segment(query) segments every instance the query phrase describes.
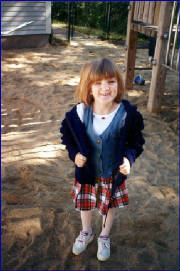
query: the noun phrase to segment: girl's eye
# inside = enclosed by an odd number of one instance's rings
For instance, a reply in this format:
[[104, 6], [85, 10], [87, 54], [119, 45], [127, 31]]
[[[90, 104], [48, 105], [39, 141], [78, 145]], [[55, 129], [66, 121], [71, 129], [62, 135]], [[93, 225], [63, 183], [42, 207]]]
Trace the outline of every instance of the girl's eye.
[[95, 82], [95, 85], [100, 85], [101, 83], [102, 82], [99, 81]]
[[110, 80], [109, 82], [110, 84], [115, 83], [115, 80]]

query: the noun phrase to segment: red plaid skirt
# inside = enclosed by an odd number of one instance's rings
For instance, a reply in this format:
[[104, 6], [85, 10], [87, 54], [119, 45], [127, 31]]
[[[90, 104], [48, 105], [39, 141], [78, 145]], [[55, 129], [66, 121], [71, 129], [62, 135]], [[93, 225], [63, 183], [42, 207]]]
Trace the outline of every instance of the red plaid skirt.
[[88, 184], [81, 184], [75, 180], [74, 180], [73, 184], [72, 195], [73, 201], [75, 204], [75, 209], [78, 210], [94, 210], [96, 207], [101, 215], [105, 215], [107, 213], [109, 204], [110, 202], [112, 208], [115, 207], [123, 207], [128, 204], [129, 200], [128, 195], [128, 191], [126, 186], [126, 182], [119, 186], [117, 186], [115, 193], [112, 199], [112, 196], [111, 198], [112, 182], [112, 177], [104, 179], [105, 178], [99, 177], [98, 176], [95, 186]]

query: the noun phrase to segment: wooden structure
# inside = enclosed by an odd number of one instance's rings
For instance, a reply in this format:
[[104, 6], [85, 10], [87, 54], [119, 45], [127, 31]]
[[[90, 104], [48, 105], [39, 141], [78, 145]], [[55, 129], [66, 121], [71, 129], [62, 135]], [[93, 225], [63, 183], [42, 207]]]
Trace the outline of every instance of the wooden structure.
[[[148, 36], [156, 37], [156, 45], [154, 59], [152, 69], [152, 76], [147, 107], [148, 112], [156, 112], [160, 111], [161, 107], [161, 100], [164, 90], [165, 86], [166, 72], [167, 68], [172, 69], [178, 71], [179, 65], [179, 53], [177, 53], [177, 57], [175, 57], [177, 50], [178, 52], [177, 43], [177, 39], [179, 28], [179, 16], [177, 8], [177, 1], [130, 1], [127, 30], [126, 44], [125, 48], [126, 48], [125, 64], [126, 68], [125, 73], [125, 85], [126, 89], [132, 89], [133, 85], [135, 63], [136, 53], [136, 48], [138, 36], [138, 32], [142, 33]], [[170, 48], [173, 30], [175, 32], [173, 44], [173, 49]], [[175, 16], [177, 16], [176, 24], [174, 25]]]
[[51, 32], [51, 1], [1, 1], [1, 43], [3, 49], [14, 48], [34, 47], [38, 47], [47, 43], [49, 36]]

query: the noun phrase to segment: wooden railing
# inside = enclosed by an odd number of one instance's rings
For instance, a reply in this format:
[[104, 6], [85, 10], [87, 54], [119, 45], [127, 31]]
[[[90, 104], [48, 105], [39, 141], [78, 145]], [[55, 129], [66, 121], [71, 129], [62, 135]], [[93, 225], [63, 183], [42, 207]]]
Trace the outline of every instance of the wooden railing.
[[178, 45], [179, 23], [178, 5], [177, 1], [130, 1], [127, 30], [126, 43], [125, 47], [126, 51], [125, 58], [125, 85], [126, 89], [132, 89], [133, 85], [137, 41], [138, 37], [138, 32], [146, 34], [148, 36], [152, 36], [156, 37], [156, 44], [153, 63], [152, 70], [152, 75], [149, 94], [147, 106], [147, 110], [150, 112], [157, 112], [161, 110], [161, 103], [162, 97], [165, 87], [165, 81], [167, 68], [178, 71], [179, 69], [179, 54]]
[[172, 69], [178, 71], [179, 71], [179, 51], [178, 40], [178, 36], [180, 31], [179, 24], [179, 15], [177, 3], [178, 2], [174, 1], [172, 12], [170, 25], [169, 30], [168, 34], [167, 32], [168, 38], [167, 47], [165, 59], [165, 63], [163, 65], [170, 69]]

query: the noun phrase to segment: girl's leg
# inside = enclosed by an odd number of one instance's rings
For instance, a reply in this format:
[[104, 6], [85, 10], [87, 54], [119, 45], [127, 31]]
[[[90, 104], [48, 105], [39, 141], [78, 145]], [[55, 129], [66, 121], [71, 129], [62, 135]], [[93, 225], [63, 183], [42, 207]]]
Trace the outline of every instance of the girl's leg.
[[92, 212], [91, 210], [89, 211], [81, 211], [81, 216], [82, 226], [82, 230], [85, 231], [90, 232], [91, 230], [92, 213]]
[[[98, 239], [98, 247], [97, 256], [98, 260], [102, 261], [106, 261], [110, 256], [110, 240], [109, 236], [111, 228], [113, 223], [115, 212], [115, 208], [110, 208], [108, 211], [107, 216], [108, 217], [104, 216], [103, 217], [102, 230], [100, 235]], [[105, 222], [105, 226], [104, 228], [104, 224]]]
[[[103, 236], [101, 235], [109, 236], [111, 228], [113, 223], [115, 212], [115, 208], [111, 208], [108, 210], [107, 217], [104, 215], [103, 218], [102, 226], [102, 230], [100, 235]], [[104, 224], [105, 222], [105, 226], [104, 228]]]
[[78, 255], [82, 253], [86, 248], [89, 243], [93, 240], [94, 236], [94, 235], [92, 232], [91, 224], [92, 216], [92, 211], [81, 211], [81, 212], [82, 230], [79, 235], [76, 239], [74, 244], [73, 247], [72, 252], [76, 255]]

